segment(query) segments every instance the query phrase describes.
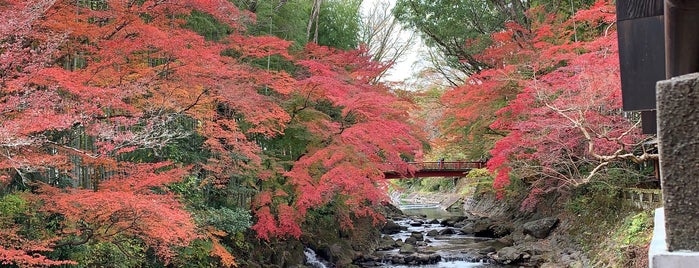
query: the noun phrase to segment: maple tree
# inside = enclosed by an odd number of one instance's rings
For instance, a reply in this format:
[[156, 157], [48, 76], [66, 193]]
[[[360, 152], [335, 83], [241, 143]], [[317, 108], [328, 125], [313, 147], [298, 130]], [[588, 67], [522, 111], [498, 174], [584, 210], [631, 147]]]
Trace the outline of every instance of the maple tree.
[[[351, 216], [378, 216], [371, 207], [384, 200], [382, 170], [410, 170], [402, 159], [420, 153], [418, 131], [405, 122], [412, 106], [375, 80], [387, 67], [371, 61], [364, 50], [343, 51], [311, 44], [295, 54], [289, 53], [292, 43], [272, 36], [249, 36], [243, 24], [256, 17], [247, 11], [240, 11], [229, 1], [153, 1], [129, 2], [52, 0], [48, 1], [6, 1], [0, 8], [3, 14], [0, 32], [1, 121], [0, 132], [0, 181], [4, 192], [27, 190], [21, 199], [34, 205], [22, 214], [40, 218], [57, 218], [55, 227], [42, 231], [43, 237], [25, 236], [21, 222], [1, 221], [3, 232], [16, 239], [0, 246], [2, 263], [31, 266], [45, 266], [75, 263], [52, 255], [51, 250], [110, 244], [122, 251], [151, 249], [165, 263], [177, 261], [177, 248], [188, 247], [192, 241], [206, 240], [217, 265], [235, 266], [236, 260], [230, 253], [229, 236], [244, 229], [248, 218], [229, 209], [249, 206], [254, 193], [255, 230], [261, 238], [299, 236], [306, 212], [339, 201], [337, 216], [345, 226], [351, 226]], [[211, 216], [213, 210], [240, 218], [241, 226]], [[282, 68], [269, 68], [272, 57]]]
[[[351, 215], [373, 217], [378, 220], [382, 217], [373, 211], [372, 207], [385, 200], [383, 170], [409, 170], [410, 168], [401, 157], [415, 154], [420, 152], [418, 131], [406, 123], [410, 103], [389, 94], [390, 89], [380, 84], [370, 83], [383, 71], [381, 66], [370, 61], [363, 51], [340, 51], [330, 48], [309, 44], [298, 63], [308, 71], [306, 76], [298, 80], [299, 90], [296, 94], [300, 98], [292, 102], [292, 123], [303, 127], [315, 140], [307, 145], [305, 151], [289, 170], [280, 174], [289, 179], [294, 188], [290, 190], [273, 188], [257, 197], [254, 205], [259, 221], [252, 227], [265, 238], [277, 235], [300, 236], [302, 231], [299, 224], [309, 209], [318, 208], [338, 199], [342, 200], [343, 209], [336, 214], [343, 226], [351, 228]], [[285, 199], [293, 205], [278, 203], [277, 199]], [[336, 108], [323, 108], [322, 103], [327, 103]], [[278, 213], [277, 219], [272, 215]]]
[[[604, 177], [609, 170], [626, 168], [623, 163], [628, 160], [639, 163], [656, 158], [644, 145], [650, 138], [641, 134], [638, 125], [638, 118], [621, 113], [621, 106], [617, 43], [614, 27], [614, 7], [607, 1], [599, 1], [587, 9], [580, 10], [572, 17], [557, 24], [556, 14], [545, 14], [542, 7], [529, 10], [532, 20], [531, 33], [516, 24], [509, 24], [506, 30], [492, 35], [493, 44], [476, 58], [499, 68], [489, 69], [471, 77], [467, 83], [445, 94], [444, 99], [454, 116], [448, 121], [447, 129], [460, 129], [481, 126], [481, 130], [500, 136], [490, 153], [492, 157], [488, 162], [488, 168], [495, 173], [494, 187], [501, 190], [510, 183], [511, 178], [521, 179], [533, 186], [522, 208], [531, 208], [536, 204], [537, 196], [546, 192], [579, 186]], [[452, 135], [450, 139], [458, 139], [464, 136]]]
[[[247, 121], [254, 126], [247, 131], [269, 134], [278, 130], [277, 120], [286, 120], [283, 112], [276, 112], [273, 104], [265, 112], [249, 108], [249, 103], [261, 100], [254, 91], [257, 85], [264, 84], [275, 90], [283, 91], [288, 75], [263, 72], [251, 75], [255, 70], [220, 54], [225, 49], [236, 49], [245, 57], [285, 53], [287, 42], [276, 39], [231, 37], [232, 47], [213, 42], [184, 27], [183, 17], [196, 9], [207, 12], [234, 30], [238, 10], [226, 1], [115, 3], [103, 1], [19, 1], [3, 5], [2, 52], [2, 136], [3, 157], [0, 163], [4, 178], [21, 179], [18, 185], [31, 188], [46, 205], [40, 211], [64, 215], [68, 227], [55, 231], [55, 238], [48, 248], [82, 244], [92, 241], [113, 241], [118, 236], [127, 235], [139, 237], [167, 263], [173, 256], [172, 247], [185, 246], [198, 236], [190, 215], [173, 195], [154, 192], [155, 189], [179, 180], [187, 173], [188, 166], [166, 164], [159, 155], [168, 144], [193, 135], [194, 128], [181, 128], [181, 117], [206, 120], [201, 135], [210, 135], [207, 143], [212, 151], [234, 149], [254, 157], [249, 141], [235, 138], [241, 132], [233, 121], [217, 120], [216, 105], [232, 107], [246, 112]], [[135, 166], [121, 160], [141, 151], [156, 153], [149, 162]], [[5, 254], [3, 262], [23, 263], [24, 254]], [[68, 183], [90, 189], [57, 190], [54, 186]], [[218, 137], [207, 131], [212, 126], [227, 127]], [[47, 259], [32, 265], [50, 265], [61, 264]], [[232, 148], [218, 148], [220, 141]], [[17, 251], [17, 245], [2, 252]]]

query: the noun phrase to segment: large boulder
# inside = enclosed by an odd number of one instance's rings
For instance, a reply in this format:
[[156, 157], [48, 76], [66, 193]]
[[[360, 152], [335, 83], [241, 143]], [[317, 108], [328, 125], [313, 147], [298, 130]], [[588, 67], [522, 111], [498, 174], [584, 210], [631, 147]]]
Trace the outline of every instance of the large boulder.
[[423, 254], [417, 253], [411, 256], [414, 256], [413, 262], [416, 264], [434, 264], [440, 261], [441, 260], [441, 256], [437, 254]]
[[455, 233], [454, 229], [450, 228], [445, 228], [443, 229], [438, 231], [438, 235], [451, 235], [455, 234]]
[[463, 216], [453, 216], [449, 218], [441, 221], [440, 224], [443, 226], [454, 227], [455, 224], [463, 221], [467, 219], [467, 217]]
[[387, 235], [385, 236], [383, 236], [379, 242], [379, 245], [376, 250], [389, 250], [398, 247], [398, 246], [395, 240], [389, 236]]
[[513, 228], [512, 225], [504, 222], [498, 222], [494, 224], [489, 228], [493, 233], [493, 237], [496, 238], [501, 238], [511, 234]]
[[550, 217], [532, 221], [528, 222], [523, 225], [523, 233], [528, 234], [539, 239], [546, 238], [554, 228], [555, 228], [559, 221], [559, 219], [555, 217]]
[[515, 264], [522, 261], [524, 254], [520, 249], [513, 247], [504, 247], [497, 251], [497, 253], [492, 257], [498, 262], [504, 264]]
[[341, 242], [334, 243], [330, 245], [325, 245], [320, 248], [318, 248], [316, 252], [319, 257], [328, 261], [332, 263], [338, 264], [340, 266], [344, 266], [350, 264], [357, 255], [358, 257], [358, 253], [351, 249], [351, 246], [345, 241], [339, 241]]
[[382, 226], [381, 231], [382, 234], [394, 234], [399, 233], [402, 229], [402, 227], [393, 221], [391, 220], [387, 220], [385, 224]]
[[400, 254], [404, 254], [407, 255], [412, 254], [416, 252], [416, 250], [415, 246], [406, 243], [402, 245], [399, 251]]
[[471, 234], [478, 237], [495, 237], [495, 234], [492, 228], [493, 226], [493, 221], [488, 218], [481, 218], [467, 224], [461, 228], [461, 232], [465, 234]]
[[418, 241], [424, 241], [424, 237], [423, 233], [419, 232], [411, 232], [411, 237], [413, 237]]
[[411, 236], [412, 237], [407, 237], [404, 242], [406, 244], [416, 245], [418, 241], [416, 238]]
[[439, 231], [434, 229], [429, 231], [428, 231], [426, 235], [426, 236], [433, 237], [438, 235], [439, 233]]
[[423, 225], [424, 223], [423, 221], [419, 220], [415, 221], [412, 221], [408, 224], [414, 227], [418, 227]]

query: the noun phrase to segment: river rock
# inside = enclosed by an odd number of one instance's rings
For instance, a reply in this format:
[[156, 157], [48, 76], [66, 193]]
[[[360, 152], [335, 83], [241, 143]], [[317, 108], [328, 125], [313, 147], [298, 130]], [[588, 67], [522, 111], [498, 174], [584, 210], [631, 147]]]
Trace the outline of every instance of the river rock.
[[405, 244], [416, 245], [417, 241], [417, 239], [416, 238], [411, 236], [411, 237], [406, 238], [404, 242]]
[[433, 229], [433, 230], [428, 231], [426, 235], [426, 236], [431, 237], [437, 236], [439, 233], [439, 231]]
[[382, 234], [394, 234], [398, 233], [402, 230], [402, 226], [401, 226], [393, 221], [394, 220], [387, 220], [385, 224], [382, 226], [381, 231]]
[[558, 268], [562, 266], [562, 264], [558, 263], [550, 262], [546, 262], [541, 265], [540, 268]]
[[489, 228], [492, 232], [492, 237], [495, 238], [500, 238], [504, 237], [508, 235], [512, 232], [513, 227], [512, 229], [511, 225], [503, 222], [496, 222], [496, 223], [490, 226]]
[[446, 229], [439, 230], [438, 233], [440, 235], [450, 235], [455, 234], [455, 233], [454, 229], [450, 228], [444, 228]]
[[423, 233], [419, 232], [412, 232], [411, 235], [411, 237], [413, 237], [418, 241], [422, 241], [424, 240], [424, 236]]
[[559, 221], [559, 219], [555, 217], [550, 217], [532, 221], [528, 222], [523, 225], [523, 233], [528, 234], [539, 239], [542, 239], [548, 236], [550, 233], [556, 226]]
[[505, 264], [515, 264], [521, 261], [523, 257], [523, 253], [518, 249], [514, 247], [504, 247], [497, 251], [497, 252], [494, 256], [493, 254], [493, 259], [500, 263]]
[[495, 240], [505, 246], [511, 246], [515, 243], [514, 242], [513, 238], [509, 235], [505, 236], [497, 239], [498, 240]]
[[400, 254], [404, 254], [407, 255], [412, 254], [416, 252], [415, 246], [406, 243], [402, 246], [401, 247], [399, 251]]
[[437, 219], [433, 219], [429, 221], [428, 224], [438, 224], [441, 222]]
[[487, 218], [481, 218], [467, 224], [461, 228], [461, 232], [465, 234], [472, 234], [478, 237], [494, 237], [494, 233], [491, 227], [493, 225], [493, 221]]
[[415, 264], [434, 264], [440, 261], [441, 260], [441, 256], [437, 254], [420, 254], [419, 253], [412, 255], [415, 256], [413, 260]]
[[441, 225], [443, 226], [454, 227], [455, 224], [463, 221], [467, 219], [467, 217], [463, 216], [454, 216], [440, 222]]
[[398, 247], [395, 240], [389, 236], [385, 235], [387, 236], [383, 236], [379, 242], [379, 247], [378, 245], [377, 250], [389, 250]]
[[423, 225], [424, 223], [421, 221], [413, 221], [408, 224], [414, 227], [418, 227]]
[[477, 253], [483, 255], [487, 255], [488, 253], [495, 252], [497, 251], [495, 247], [489, 246], [488, 247], [482, 248], [477, 251]]
[[343, 266], [352, 263], [353, 258], [358, 257], [358, 253], [351, 249], [351, 247], [344, 241], [339, 242], [330, 245], [325, 245], [320, 248], [318, 248], [316, 252], [319, 257], [333, 263]]

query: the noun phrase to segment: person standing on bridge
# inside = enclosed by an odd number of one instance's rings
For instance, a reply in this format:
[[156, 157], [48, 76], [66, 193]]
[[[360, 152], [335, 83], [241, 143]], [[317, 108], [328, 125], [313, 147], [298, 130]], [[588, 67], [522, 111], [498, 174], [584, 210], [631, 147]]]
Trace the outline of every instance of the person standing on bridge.
[[439, 169], [443, 169], [444, 163], [444, 158], [440, 158], [438, 164], [439, 162], [438, 166], [439, 164]]

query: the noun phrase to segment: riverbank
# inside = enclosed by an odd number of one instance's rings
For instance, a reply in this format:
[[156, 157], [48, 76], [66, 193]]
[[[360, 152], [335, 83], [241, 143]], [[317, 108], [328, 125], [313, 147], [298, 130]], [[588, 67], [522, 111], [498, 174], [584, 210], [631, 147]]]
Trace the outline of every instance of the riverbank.
[[[426, 248], [428, 252], [439, 252], [444, 253], [444, 244], [457, 249], [458, 258], [474, 263], [485, 263], [501, 265], [495, 267], [505, 267], [512, 265], [530, 267], [539, 267], [546, 264], [552, 267], [583, 267], [589, 262], [581, 252], [565, 245], [556, 230], [561, 220], [555, 217], [549, 217], [538, 219], [516, 219], [505, 213], [504, 203], [482, 196], [478, 199], [466, 198], [457, 194], [432, 193], [424, 194], [415, 192], [404, 196], [399, 205], [404, 205], [410, 202], [414, 204], [421, 202], [428, 205], [438, 204], [439, 208], [445, 208], [460, 209], [461, 215], [448, 217], [440, 220], [427, 218], [421, 215], [413, 216], [397, 221], [398, 225], [408, 225], [412, 227], [408, 237], [398, 237], [399, 240], [410, 241], [416, 246], [418, 253], [421, 248]], [[418, 243], [422, 236], [451, 240], [449, 242], [437, 246]], [[413, 237], [417, 237], [417, 245], [414, 240], [407, 240]], [[466, 202], [455, 200], [454, 196], [458, 199], [466, 199]], [[390, 229], [383, 232], [390, 233], [394, 230]], [[557, 260], [556, 256], [566, 256]], [[453, 253], [447, 259], [455, 257]], [[461, 204], [458, 208], [454, 204]]]
[[[493, 267], [631, 267], [638, 268], [647, 266], [645, 245], [652, 229], [652, 214], [625, 204], [623, 199], [614, 193], [589, 191], [566, 196], [543, 196], [532, 211], [521, 211], [519, 205], [524, 197], [510, 196], [500, 201], [488, 187], [478, 190], [465, 180], [453, 182], [459, 187], [446, 188], [446, 192], [405, 191], [392, 193], [396, 206], [389, 204], [377, 207], [387, 219], [378, 225], [370, 218], [352, 218], [353, 229], [344, 229], [337, 225], [337, 215], [328, 212], [332, 210], [315, 210], [309, 213], [308, 221], [303, 227], [303, 236], [297, 239], [262, 241], [251, 247], [256, 249], [238, 253], [239, 264], [245, 267], [315, 267], [303, 256], [312, 250], [317, 261], [328, 263], [327, 267], [468, 267], [487, 264]], [[432, 212], [417, 212], [413, 208], [405, 211], [414, 213], [404, 213], [396, 207], [413, 207], [417, 204], [426, 204]]]
[[[473, 178], [456, 180], [450, 187], [431, 192], [407, 187], [402, 188], [402, 193], [395, 192], [391, 195], [403, 197], [395, 203], [400, 204], [412, 202], [424, 202], [444, 208], [459, 209], [466, 215], [471, 215], [469, 222], [461, 223], [491, 230], [508, 230], [509, 234], [496, 238], [505, 245], [486, 255], [491, 262], [514, 264], [518, 266], [533, 267], [647, 267], [647, 248], [652, 231], [652, 207], [639, 207], [624, 198], [624, 188], [616, 188], [605, 185], [600, 186], [582, 187], [563, 195], [556, 193], [539, 196], [538, 202], [530, 211], [523, 211], [520, 206], [526, 196], [519, 194], [528, 192], [521, 189], [508, 189], [505, 199], [497, 200], [488, 183]], [[413, 185], [434, 185], [434, 182], [420, 182]], [[455, 196], [461, 197], [460, 201], [453, 201]], [[487, 251], [481, 247], [473, 251]]]
[[[650, 208], [636, 208], [613, 189], [608, 188], [594, 189], [585, 189], [565, 195], [541, 195], [538, 203], [531, 211], [522, 211], [519, 206], [525, 197], [521, 196], [509, 196], [499, 201], [491, 190], [479, 191], [463, 180], [454, 182], [453, 188], [443, 191], [428, 192], [411, 189], [392, 195], [404, 197], [396, 203], [403, 204], [411, 202], [423, 202], [444, 208], [461, 209], [468, 219], [457, 223], [459, 227], [468, 226], [476, 229], [469, 232], [486, 232], [499, 242], [501, 246], [486, 250], [482, 246], [466, 252], [472, 254], [487, 251], [484, 261], [528, 267], [647, 267], [646, 248], [652, 228]], [[455, 196], [462, 197], [461, 201], [453, 201]]]

